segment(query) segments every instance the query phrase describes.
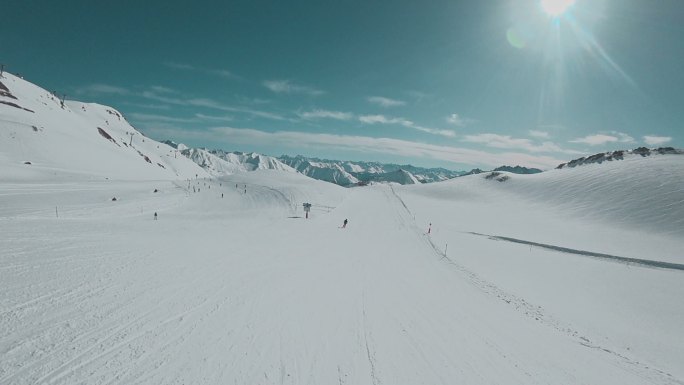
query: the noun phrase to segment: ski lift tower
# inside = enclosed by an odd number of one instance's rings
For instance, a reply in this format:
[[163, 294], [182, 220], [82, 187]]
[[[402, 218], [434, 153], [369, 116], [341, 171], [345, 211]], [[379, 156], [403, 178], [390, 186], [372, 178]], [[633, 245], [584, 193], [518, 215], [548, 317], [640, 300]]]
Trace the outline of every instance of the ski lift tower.
[[306, 214], [306, 218], [308, 219], [310, 210], [312, 205], [313, 204], [307, 203], [303, 203], [304, 210]]

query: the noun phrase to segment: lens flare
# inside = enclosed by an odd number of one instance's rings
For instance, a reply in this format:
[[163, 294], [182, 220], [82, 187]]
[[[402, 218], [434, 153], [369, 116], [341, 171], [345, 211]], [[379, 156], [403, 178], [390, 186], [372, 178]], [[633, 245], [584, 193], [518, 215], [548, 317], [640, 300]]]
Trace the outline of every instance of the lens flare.
[[575, 2], [577, 0], [541, 0], [541, 6], [545, 13], [546, 13], [550, 16], [554, 17], [558, 17], [565, 13]]
[[522, 49], [526, 47], [526, 41], [524, 37], [520, 32], [520, 31], [512, 27], [507, 30], [506, 36], [509, 43], [512, 46], [519, 49]]

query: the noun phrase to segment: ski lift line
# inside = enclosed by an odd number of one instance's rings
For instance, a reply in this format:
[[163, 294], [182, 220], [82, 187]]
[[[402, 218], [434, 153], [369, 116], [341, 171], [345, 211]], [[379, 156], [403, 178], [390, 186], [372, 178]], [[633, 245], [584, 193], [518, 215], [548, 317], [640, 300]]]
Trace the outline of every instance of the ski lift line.
[[397, 194], [392, 185], [390, 185], [390, 189], [395, 197], [397, 198], [407, 212], [412, 216], [414, 215], [411, 211], [407, 206], [401, 197]]
[[522, 240], [514, 238], [471, 232], [467, 232], [467, 234], [486, 237], [492, 240], [497, 240], [521, 244], [543, 248], [568, 254], [572, 254], [591, 257], [615, 262], [620, 262], [632, 265], [654, 268], [658, 268], [684, 271], [684, 264], [680, 264], [668, 262], [651, 260], [625, 257], [574, 249], [546, 244]]

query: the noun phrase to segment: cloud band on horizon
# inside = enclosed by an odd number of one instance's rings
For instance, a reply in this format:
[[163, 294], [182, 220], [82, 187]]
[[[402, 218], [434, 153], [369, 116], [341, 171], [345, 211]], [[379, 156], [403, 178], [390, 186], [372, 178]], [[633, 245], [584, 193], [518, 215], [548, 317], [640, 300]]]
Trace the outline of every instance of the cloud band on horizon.
[[553, 168], [564, 161], [548, 156], [541, 156], [514, 152], [496, 153], [457, 147], [414, 142], [399, 139], [346, 135], [311, 133], [292, 131], [280, 131], [270, 132], [249, 128], [237, 128], [225, 127], [213, 127], [206, 130], [189, 132], [185, 130], [173, 128], [151, 128], [147, 130], [150, 134], [162, 138], [173, 138], [177, 141], [201, 139], [219, 144], [242, 145], [275, 145], [293, 148], [332, 148], [338, 150], [351, 152], [385, 154], [419, 158], [433, 159], [478, 167], [497, 167], [503, 165], [519, 165], [547, 169]]

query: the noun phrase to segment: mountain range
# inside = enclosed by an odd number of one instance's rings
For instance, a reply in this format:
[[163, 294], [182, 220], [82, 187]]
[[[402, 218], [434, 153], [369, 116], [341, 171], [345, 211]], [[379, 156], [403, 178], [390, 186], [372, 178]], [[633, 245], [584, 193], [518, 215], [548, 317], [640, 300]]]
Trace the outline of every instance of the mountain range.
[[[52, 93], [19, 77], [6, 73], [0, 82], [0, 123], [4, 129], [0, 133], [0, 161], [8, 161], [12, 166], [4, 170], [6, 178], [23, 175], [26, 166], [32, 166], [34, 172], [58, 173], [65, 172], [82, 174], [102, 173], [115, 177], [159, 178], [173, 176], [181, 178], [219, 176], [264, 169], [279, 170], [303, 174], [311, 178], [344, 186], [351, 186], [391, 182], [404, 185], [437, 182], [463, 176], [486, 172], [479, 169], [468, 171], [455, 171], [442, 168], [430, 168], [374, 162], [333, 160], [308, 157], [300, 155], [275, 157], [256, 153], [230, 152], [218, 149], [212, 150], [193, 148], [168, 140], [161, 143], [147, 137], [129, 124], [124, 116], [114, 108], [97, 104], [61, 100]], [[558, 169], [652, 155], [684, 154], [684, 151], [671, 148], [648, 149], [643, 148], [606, 152], [576, 159], [559, 165]], [[516, 166], [502, 166], [490, 171], [520, 174], [535, 174], [543, 170]]]

